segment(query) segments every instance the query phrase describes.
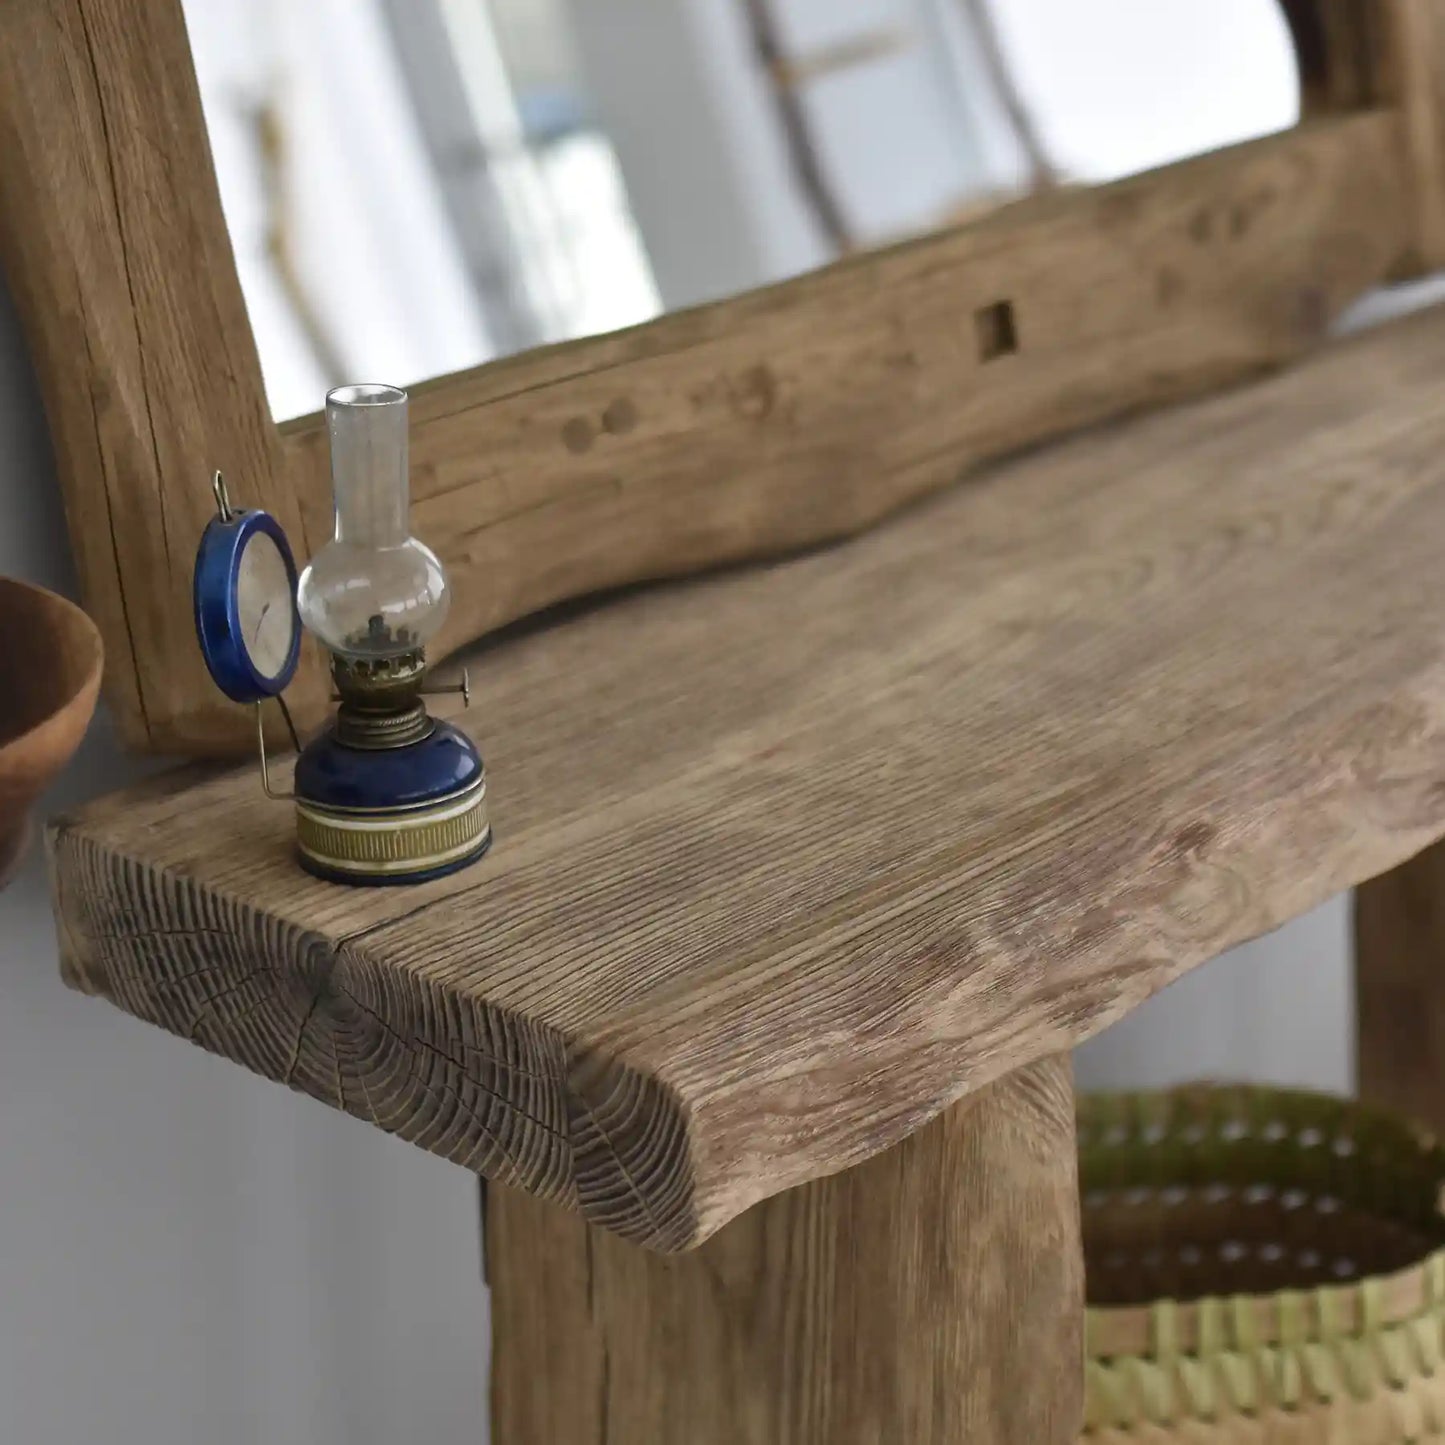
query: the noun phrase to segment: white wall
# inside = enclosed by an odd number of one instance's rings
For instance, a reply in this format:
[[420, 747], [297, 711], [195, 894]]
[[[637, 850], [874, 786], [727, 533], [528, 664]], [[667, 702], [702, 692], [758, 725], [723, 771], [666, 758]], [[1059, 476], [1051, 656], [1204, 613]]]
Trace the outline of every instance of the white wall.
[[1269, 936], [1240, 947], [1194, 971], [1076, 1052], [1076, 1083], [1080, 1089], [1155, 1087], [1196, 1079], [1246, 1080], [1347, 1092], [1353, 1088], [1353, 1017], [1346, 898], [1339, 898]]
[[1299, 116], [1292, 42], [1278, 0], [1200, 0], [1170, 4], [1146, 0], [992, 0], [997, 23], [1021, 91], [1037, 116], [1046, 148], [1066, 176], [1101, 182], [1287, 127]]
[[[62, 987], [40, 859], [34, 857], [0, 900], [0, 1442], [9, 1445], [370, 1445], [478, 1445], [483, 1439], [487, 1339], [474, 1180], [456, 1168]], [[8, 297], [0, 292], [0, 571], [74, 592], [45, 427]], [[139, 770], [114, 748], [102, 718], [49, 808], [118, 786]]]

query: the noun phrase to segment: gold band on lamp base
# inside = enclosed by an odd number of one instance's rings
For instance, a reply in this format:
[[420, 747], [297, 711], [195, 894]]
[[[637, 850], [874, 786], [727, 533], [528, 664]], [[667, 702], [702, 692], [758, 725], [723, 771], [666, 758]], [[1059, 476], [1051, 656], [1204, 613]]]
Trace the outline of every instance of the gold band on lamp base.
[[317, 804], [311, 800], [297, 799], [297, 840], [302, 860], [312, 872], [359, 881], [413, 881], [418, 877], [446, 871], [485, 852], [491, 835], [486, 803], [485, 776], [469, 787], [420, 807], [401, 809], [344, 809]]

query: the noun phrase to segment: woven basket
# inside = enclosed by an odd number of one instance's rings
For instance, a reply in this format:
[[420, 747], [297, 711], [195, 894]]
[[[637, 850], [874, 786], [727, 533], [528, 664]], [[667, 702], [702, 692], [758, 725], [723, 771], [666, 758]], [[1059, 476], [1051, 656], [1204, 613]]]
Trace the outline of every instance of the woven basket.
[[1440, 1210], [1445, 1151], [1426, 1133], [1383, 1113], [1327, 1096], [1272, 1089], [1200, 1086], [1168, 1093], [1092, 1096], [1080, 1100], [1079, 1131], [1089, 1303], [1085, 1445], [1386, 1445], [1445, 1440], [1445, 1221]]

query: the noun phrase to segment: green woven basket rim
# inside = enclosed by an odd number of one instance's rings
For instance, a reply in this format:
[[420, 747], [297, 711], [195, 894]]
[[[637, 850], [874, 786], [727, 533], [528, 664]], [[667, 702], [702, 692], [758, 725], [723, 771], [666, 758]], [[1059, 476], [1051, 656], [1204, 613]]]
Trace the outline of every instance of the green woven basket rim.
[[[1394, 1273], [1303, 1289], [1121, 1306], [1092, 1306], [1087, 1310], [1086, 1440], [1099, 1430], [1121, 1439], [1139, 1426], [1157, 1431], [1192, 1421], [1192, 1429], [1212, 1428], [1220, 1441], [1275, 1437], [1239, 1434], [1272, 1418], [1319, 1421], [1370, 1420], [1372, 1440], [1424, 1441], [1445, 1429], [1445, 1397], [1440, 1378], [1445, 1330], [1445, 1249], [1445, 1242]], [[1441, 1206], [1445, 1151], [1429, 1131], [1378, 1108], [1318, 1092], [1255, 1086], [1201, 1084], [1168, 1090], [1084, 1095], [1078, 1101], [1081, 1179], [1084, 1192], [1172, 1188], [1182, 1165], [1186, 1187], [1207, 1179], [1244, 1188], [1271, 1180], [1270, 1165], [1281, 1166], [1280, 1188], [1303, 1177], [1339, 1190], [1360, 1210], [1445, 1238]]]
[[[1260, 1151], [1239, 1146], [1248, 1139], [1260, 1140], [1271, 1124], [1286, 1126], [1276, 1143], [1282, 1158], [1306, 1130], [1319, 1131], [1322, 1148], [1346, 1131], [1360, 1146], [1351, 1166], [1375, 1188], [1393, 1170], [1420, 1192], [1406, 1203], [1416, 1222], [1441, 1221], [1441, 1188], [1445, 1183], [1445, 1149], [1430, 1131], [1385, 1110], [1321, 1092], [1263, 1086], [1205, 1083], [1164, 1090], [1081, 1094], [1077, 1105], [1082, 1189], [1087, 1193], [1123, 1179], [1146, 1179], [1157, 1187], [1174, 1181], [1168, 1170], [1154, 1171], [1153, 1161], [1170, 1158], [1163, 1144], [1184, 1144], [1193, 1157], [1207, 1161], [1210, 1178], [1254, 1184]], [[1364, 1336], [1411, 1320], [1445, 1301], [1445, 1247], [1445, 1243], [1413, 1264], [1390, 1274], [1293, 1291], [1234, 1294], [1181, 1303], [1166, 1299], [1143, 1305], [1089, 1306], [1088, 1315], [1089, 1358], [1108, 1358], [1129, 1341], [1128, 1354], [1227, 1351]], [[1256, 1131], [1235, 1137], [1234, 1123]]]

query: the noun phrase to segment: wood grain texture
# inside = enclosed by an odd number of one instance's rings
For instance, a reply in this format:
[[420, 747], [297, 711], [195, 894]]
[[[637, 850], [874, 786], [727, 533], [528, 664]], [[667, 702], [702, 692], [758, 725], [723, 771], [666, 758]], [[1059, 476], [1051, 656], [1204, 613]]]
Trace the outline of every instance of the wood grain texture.
[[1386, 20], [1383, 43], [1375, 49], [1380, 91], [1385, 102], [1401, 115], [1405, 126], [1405, 144], [1415, 216], [1415, 241], [1402, 269], [1407, 275], [1445, 268], [1445, 0], [1390, 0], [1379, 7]]
[[1389, 872], [1362, 885], [1355, 894], [1354, 917], [1358, 1084], [1361, 1096], [1445, 1131], [1445, 844], [1436, 844]]
[[891, 1150], [851, 1170], [789, 1191], [753, 1208], [693, 1253], [669, 1257], [646, 1253], [551, 1206], [506, 1189], [491, 1191], [486, 1241], [493, 1319], [492, 1438], [513, 1445], [598, 1445], [626, 1441], [687, 1445], [1075, 1445], [1082, 1422], [1083, 1285], [1070, 1069], [1064, 1058], [1040, 1062], [954, 1107]]
[[1342, 114], [1373, 107], [1389, 108], [1401, 117], [1406, 180], [1414, 218], [1412, 243], [1401, 259], [1396, 273], [1404, 278], [1445, 267], [1445, 0], [1283, 0], [1282, 7], [1292, 32], [1300, 76], [1302, 113], [1308, 116]]
[[473, 662], [475, 708], [463, 718], [487, 754], [498, 844], [477, 869], [411, 890], [350, 891], [306, 878], [292, 864], [290, 810], [262, 798], [253, 769], [120, 794], [57, 826], [51, 840], [66, 976], [126, 1009], [480, 1172], [570, 1206], [627, 1237], [671, 1250], [695, 1244], [762, 1197], [863, 1161], [992, 1079], [1087, 1037], [1193, 965], [1416, 853], [1445, 830], [1445, 488], [1439, 378], [1445, 371], [1445, 312], [1431, 312], [1331, 346], [1294, 371], [1227, 395], [1082, 436], [1002, 467], [852, 543], [790, 562], [635, 594], [486, 651]]
[[[414, 441], [416, 526], [452, 567], [455, 601], [443, 650], [565, 598], [801, 548], [859, 531], [981, 461], [1084, 424], [1215, 388], [1283, 361], [1320, 338], [1334, 314], [1418, 251], [1417, 181], [1433, 164], [1428, 116], [1404, 105], [1344, 116], [1095, 191], [1061, 191], [954, 230], [631, 331], [536, 352], [419, 387]], [[250, 747], [249, 724], [209, 684], [191, 633], [189, 598], [194, 546], [208, 514], [210, 470], [224, 468], [237, 499], [273, 510], [306, 554], [330, 531], [324, 434], [313, 418], [278, 431], [271, 421], [221, 212], [178, 0], [9, 0], [0, 7], [0, 255], [29, 336], [48, 410], [85, 601], [106, 637], [110, 705], [133, 746], [170, 753], [242, 753]], [[988, 360], [979, 347], [978, 311], [1007, 302], [1014, 307], [1018, 352]], [[327, 688], [310, 648], [292, 702], [303, 722], [319, 718]]]
[[[948, 485], [977, 463], [1090, 423], [1208, 391], [1284, 362], [1320, 340], [1347, 304], [1393, 271], [1413, 238], [1399, 119], [1379, 111], [1333, 120], [1095, 190], [1064, 189], [1014, 204], [960, 229], [852, 258], [782, 285], [606, 336], [526, 354], [413, 389], [413, 524], [447, 562], [457, 585], [442, 652], [565, 598], [797, 549], [862, 531], [908, 502]], [[315, 415], [284, 428], [313, 532], [330, 518], [324, 419]], [[986, 360], [979, 342], [979, 312], [1005, 302], [1011, 307], [1018, 352]]]
[[1306, 115], [1341, 114], [1385, 103], [1388, 99], [1386, 74], [1390, 32], [1395, 16], [1418, 0], [1280, 0], [1280, 6], [1291, 32], [1299, 76], [1301, 111]]
[[[237, 502], [271, 509], [303, 550], [308, 540], [269, 409], [216, 189], [179, 0], [7, 0], [0, 8], [0, 252], [26, 332], [43, 392], [85, 605], [101, 629], [107, 652], [106, 686], [113, 712], [132, 746], [184, 751], [235, 732], [239, 717], [206, 676], [195, 637], [190, 598], [192, 563], [202, 527], [214, 511], [208, 480], [216, 467], [227, 472]], [[325, 690], [314, 670], [302, 679], [297, 702], [309, 714], [324, 704]]]

